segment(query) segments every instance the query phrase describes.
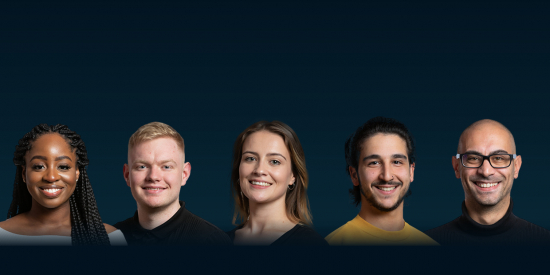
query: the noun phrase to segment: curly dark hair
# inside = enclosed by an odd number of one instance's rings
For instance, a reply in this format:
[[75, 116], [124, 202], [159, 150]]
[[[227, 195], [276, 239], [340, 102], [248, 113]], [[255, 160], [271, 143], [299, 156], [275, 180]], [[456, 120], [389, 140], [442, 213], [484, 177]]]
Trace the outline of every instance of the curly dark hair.
[[[349, 168], [352, 167], [357, 169], [361, 151], [364, 141], [378, 133], [389, 134], [395, 134], [402, 138], [406, 143], [409, 165], [415, 164], [415, 144], [412, 136], [404, 124], [392, 118], [376, 117], [369, 120], [361, 126], [349, 137], [345, 144], [346, 173], [350, 174]], [[360, 186], [355, 186], [349, 189], [349, 192], [354, 204], [357, 206], [361, 203], [361, 193]], [[406, 197], [412, 193], [410, 187]]]
[[25, 155], [32, 147], [33, 142], [42, 135], [50, 133], [57, 133], [62, 136], [76, 153], [77, 157], [77, 163], [80, 173], [74, 192], [69, 198], [71, 222], [71, 237], [73, 245], [110, 245], [109, 239], [99, 213], [94, 195], [85, 168], [88, 164], [87, 151], [84, 143], [79, 135], [69, 129], [67, 126], [59, 124], [55, 125], [40, 124], [36, 126], [22, 138], [19, 141], [15, 151], [13, 161], [16, 166], [16, 172], [14, 185], [13, 198], [7, 215], [8, 219], [22, 213], [27, 212], [31, 209], [32, 202], [32, 198], [22, 177], [23, 166], [25, 166]]

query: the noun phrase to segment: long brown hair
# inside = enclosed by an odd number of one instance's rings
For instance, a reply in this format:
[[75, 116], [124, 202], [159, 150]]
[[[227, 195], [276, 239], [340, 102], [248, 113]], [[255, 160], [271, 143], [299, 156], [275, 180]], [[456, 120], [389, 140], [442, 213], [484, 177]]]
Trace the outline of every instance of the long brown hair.
[[287, 217], [293, 222], [310, 225], [312, 220], [309, 208], [309, 204], [307, 196], [308, 176], [306, 167], [304, 151], [296, 134], [289, 126], [282, 122], [278, 121], [266, 122], [268, 121], [260, 121], [250, 126], [242, 132], [234, 143], [231, 182], [232, 195], [234, 199], [235, 205], [233, 220], [234, 225], [240, 225], [245, 223], [248, 217], [249, 209], [249, 201], [247, 197], [242, 195], [239, 177], [240, 179], [239, 171], [242, 155], [242, 147], [247, 137], [256, 132], [264, 130], [282, 136], [286, 146], [290, 153], [292, 172], [296, 178], [294, 189], [286, 191], [285, 204]]

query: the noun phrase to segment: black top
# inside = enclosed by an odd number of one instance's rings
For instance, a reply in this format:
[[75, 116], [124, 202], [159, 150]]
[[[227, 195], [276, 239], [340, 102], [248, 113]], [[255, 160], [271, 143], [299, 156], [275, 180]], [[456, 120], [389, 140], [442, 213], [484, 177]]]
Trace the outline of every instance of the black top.
[[185, 208], [185, 203], [180, 201], [181, 208], [167, 221], [161, 225], [151, 230], [144, 229], [139, 223], [137, 210], [133, 217], [117, 223], [113, 226], [122, 231], [129, 245], [232, 245], [231, 241], [224, 232], [212, 224], [193, 214]]
[[512, 199], [510, 205], [505, 215], [497, 223], [490, 225], [483, 225], [478, 223], [471, 218], [468, 213], [464, 201], [462, 204], [462, 215], [456, 219], [448, 223], [425, 232], [430, 237], [442, 245], [550, 245], [550, 231], [517, 217], [512, 213], [513, 205]]
[[[269, 245], [274, 246], [301, 245], [314, 245], [329, 246], [325, 239], [316, 232], [311, 228], [304, 225], [298, 224], [294, 227], [288, 231], [272, 243]], [[227, 232], [226, 232], [230, 239], [234, 242], [236, 230], [240, 229], [244, 226], [242, 225], [232, 230]]]

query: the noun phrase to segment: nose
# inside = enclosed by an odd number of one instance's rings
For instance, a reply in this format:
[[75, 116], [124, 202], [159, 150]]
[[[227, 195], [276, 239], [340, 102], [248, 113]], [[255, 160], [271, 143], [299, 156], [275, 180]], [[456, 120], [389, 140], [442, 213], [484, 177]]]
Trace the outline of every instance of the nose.
[[48, 169], [46, 173], [44, 174], [43, 179], [44, 181], [52, 183], [58, 181], [60, 178], [58, 171], [55, 169]]
[[256, 175], [261, 176], [266, 174], [266, 168], [267, 168], [265, 163], [263, 163], [263, 160], [261, 160], [257, 162], [253, 172]]
[[394, 177], [391, 167], [392, 166], [384, 166], [383, 165], [382, 170], [379, 176], [379, 179], [385, 182], [390, 182]]
[[495, 172], [494, 168], [490, 164], [488, 159], [484, 159], [482, 165], [478, 168], [477, 172], [485, 177], [488, 177], [494, 174]]
[[151, 182], [156, 182], [160, 181], [161, 177], [161, 172], [159, 167], [152, 166], [147, 175], [147, 180]]

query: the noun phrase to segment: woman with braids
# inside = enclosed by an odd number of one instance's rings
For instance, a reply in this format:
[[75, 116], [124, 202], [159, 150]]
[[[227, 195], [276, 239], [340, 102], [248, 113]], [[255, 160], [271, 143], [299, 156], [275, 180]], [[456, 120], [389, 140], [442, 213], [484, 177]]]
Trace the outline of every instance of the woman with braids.
[[16, 167], [16, 171], [12, 203], [8, 212], [8, 220], [0, 222], [0, 245], [126, 245], [123, 235], [120, 231], [109, 225], [103, 224], [98, 211], [95, 198], [86, 171], [88, 161], [86, 148], [80, 136], [63, 125], [48, 126], [47, 124], [40, 124], [34, 128], [21, 139], [16, 147], [13, 160]]
[[298, 138], [293, 130], [287, 125], [278, 121], [269, 122], [261, 121], [252, 125], [240, 134], [234, 145], [231, 183], [232, 191], [235, 202], [234, 225], [239, 220], [239, 226], [227, 233], [235, 245], [329, 245], [326, 241], [310, 227], [311, 217], [307, 196], [308, 178], [304, 153]]

